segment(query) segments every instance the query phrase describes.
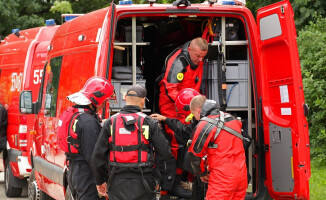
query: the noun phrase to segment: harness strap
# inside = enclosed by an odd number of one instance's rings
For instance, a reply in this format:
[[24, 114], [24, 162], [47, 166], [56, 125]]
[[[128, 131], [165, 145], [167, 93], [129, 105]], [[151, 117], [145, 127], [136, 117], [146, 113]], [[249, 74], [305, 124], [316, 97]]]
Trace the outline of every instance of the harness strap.
[[215, 141], [217, 137], [220, 133], [222, 129], [235, 136], [239, 138], [244, 141], [250, 141], [249, 139], [244, 137], [237, 131], [231, 128], [224, 125], [225, 121], [224, 123], [225, 118], [224, 114], [225, 113], [220, 111], [220, 116], [218, 120], [206, 117], [202, 118], [201, 121], [206, 121], [216, 126], [217, 128], [217, 130], [214, 136], [214, 141]]
[[[115, 136], [116, 132], [116, 123], [117, 117], [114, 117], [113, 120], [112, 126], [113, 126], [111, 130], [112, 130], [111, 137], [112, 135], [112, 144], [115, 145], [116, 134]], [[113, 152], [113, 156], [115, 163], [116, 161], [115, 152]]]
[[110, 162], [107, 164], [111, 167], [124, 168], [133, 168], [144, 167], [148, 167], [152, 168], [153, 166], [153, 164], [148, 162], [136, 163], [126, 163], [114, 162]]
[[72, 137], [70, 136], [68, 136], [67, 139], [68, 144], [73, 145], [75, 148], [75, 145], [80, 145], [80, 140]]
[[[67, 140], [69, 153], [72, 154], [70, 145], [74, 145], [72, 146], [75, 147], [77, 150], [79, 145], [80, 145], [80, 141], [77, 140], [79, 139], [76, 139], [72, 138], [70, 132], [72, 124], [78, 116], [78, 115], [82, 113], [77, 112], [73, 114], [71, 119], [69, 123], [68, 132]], [[80, 153], [79, 150], [78, 152]]]
[[[138, 145], [142, 145], [141, 139], [142, 133], [141, 134], [142, 129], [141, 128], [141, 124], [142, 118], [140, 117], [138, 117], [138, 123], [137, 121], [138, 125], [138, 128], [137, 126], [138, 130], [137, 129], [138, 137]], [[138, 162], [141, 163], [141, 152], [142, 151], [138, 150]]]
[[142, 144], [134, 145], [122, 146], [111, 144], [110, 145], [110, 150], [113, 151], [126, 152], [138, 150], [146, 151], [150, 150], [151, 146], [148, 144]]
[[146, 189], [147, 190], [152, 193], [156, 193], [158, 189], [158, 181], [153, 177], [151, 178], [154, 178], [156, 184], [155, 185], [155, 186], [154, 190], [151, 190], [147, 182], [144, 177], [142, 168], [140, 167], [137, 168], [140, 170], [142, 178], [143, 184]]
[[110, 173], [107, 184], [107, 189], [109, 189], [113, 180], [115, 174], [116, 168], [117, 167], [113, 167]]

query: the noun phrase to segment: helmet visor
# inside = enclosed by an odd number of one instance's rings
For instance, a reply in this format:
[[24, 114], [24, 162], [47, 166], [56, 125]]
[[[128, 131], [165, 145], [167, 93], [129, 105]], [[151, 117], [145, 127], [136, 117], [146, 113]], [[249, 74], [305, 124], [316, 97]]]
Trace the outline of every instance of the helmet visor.
[[72, 94], [68, 96], [67, 95], [67, 99], [73, 103], [77, 104], [78, 105], [87, 105], [91, 104], [91, 102], [85, 95], [80, 92], [78, 92], [73, 94]]

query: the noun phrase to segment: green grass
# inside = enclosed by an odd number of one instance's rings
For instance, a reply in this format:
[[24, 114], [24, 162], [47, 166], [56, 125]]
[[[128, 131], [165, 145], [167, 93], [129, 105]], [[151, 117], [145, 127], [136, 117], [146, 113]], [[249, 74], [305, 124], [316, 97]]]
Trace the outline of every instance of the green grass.
[[311, 177], [309, 182], [310, 192], [310, 199], [313, 200], [325, 200], [326, 198], [326, 166], [319, 166], [314, 162], [312, 160], [311, 165]]

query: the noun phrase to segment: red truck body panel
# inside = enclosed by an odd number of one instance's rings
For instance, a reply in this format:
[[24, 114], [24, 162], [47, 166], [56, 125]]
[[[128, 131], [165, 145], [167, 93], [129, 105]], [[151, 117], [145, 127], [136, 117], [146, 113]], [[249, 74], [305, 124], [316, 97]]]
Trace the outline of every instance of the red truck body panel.
[[30, 90], [34, 93], [32, 98], [35, 102], [38, 98], [38, 93], [43, 73], [43, 69], [47, 53], [47, 48], [58, 26], [54, 26], [50, 27], [41, 27], [20, 31], [20, 37], [10, 33], [0, 45], [0, 102], [7, 108], [8, 114], [7, 139], [7, 150], [4, 156], [10, 164], [11, 169], [14, 176], [20, 179], [30, 175], [31, 169], [29, 155], [32, 144], [32, 136], [29, 132], [34, 128], [35, 115], [30, 115], [20, 114], [19, 109], [19, 99], [20, 91], [25, 90]]
[[[243, 6], [196, 4], [186, 7], [178, 7], [164, 4], [142, 5], [115, 5], [83, 15], [60, 26], [52, 39], [46, 60], [48, 64], [44, 69], [43, 83], [38, 99], [40, 108], [33, 129], [36, 133], [33, 138], [33, 146], [32, 150], [35, 175], [39, 188], [55, 199], [64, 199], [67, 182], [65, 177], [66, 165], [64, 152], [58, 148], [56, 133], [59, 115], [71, 104], [66, 98], [69, 94], [79, 91], [88, 78], [95, 76], [101, 76], [113, 80], [112, 69], [116, 54], [115, 46], [119, 46], [118, 34], [126, 34], [120, 31], [121, 26], [127, 26], [133, 16], [139, 21], [149, 22], [156, 25], [175, 18], [185, 19], [193, 23], [197, 20], [212, 18], [236, 18], [243, 24], [246, 43], [245, 49], [248, 63], [252, 94], [252, 104], [248, 115], [252, 115], [253, 121], [253, 137], [255, 141], [255, 145], [259, 146], [252, 156], [255, 173], [253, 182], [254, 188], [251, 193], [252, 198], [263, 199], [265, 195], [265, 189], [275, 199], [309, 199], [309, 189], [310, 165], [308, 127], [304, 113], [304, 99], [301, 73], [296, 41], [296, 35], [293, 18], [293, 11], [288, 0], [260, 9], [257, 18], [257, 24], [249, 9]], [[107, 118], [110, 111], [107, 106], [101, 114]], [[191, 32], [187, 32], [183, 37], [192, 37]], [[194, 25], [191, 29], [195, 32], [198, 27]], [[37, 95], [33, 93], [33, 103]], [[152, 48], [158, 51], [158, 45]], [[162, 41], [164, 37], [160, 37], [158, 41]], [[275, 29], [269, 30], [270, 25]], [[244, 110], [239, 109], [239, 114]], [[279, 155], [284, 151], [284, 156]], [[142, 54], [141, 50], [137, 54]]]

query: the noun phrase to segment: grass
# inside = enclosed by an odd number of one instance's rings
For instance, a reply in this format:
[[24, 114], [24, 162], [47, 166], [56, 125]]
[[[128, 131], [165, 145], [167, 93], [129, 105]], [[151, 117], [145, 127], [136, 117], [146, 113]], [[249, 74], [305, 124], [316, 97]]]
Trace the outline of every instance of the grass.
[[319, 166], [314, 162], [312, 160], [311, 165], [311, 177], [309, 181], [310, 193], [310, 199], [313, 200], [325, 200], [326, 198], [326, 166]]

